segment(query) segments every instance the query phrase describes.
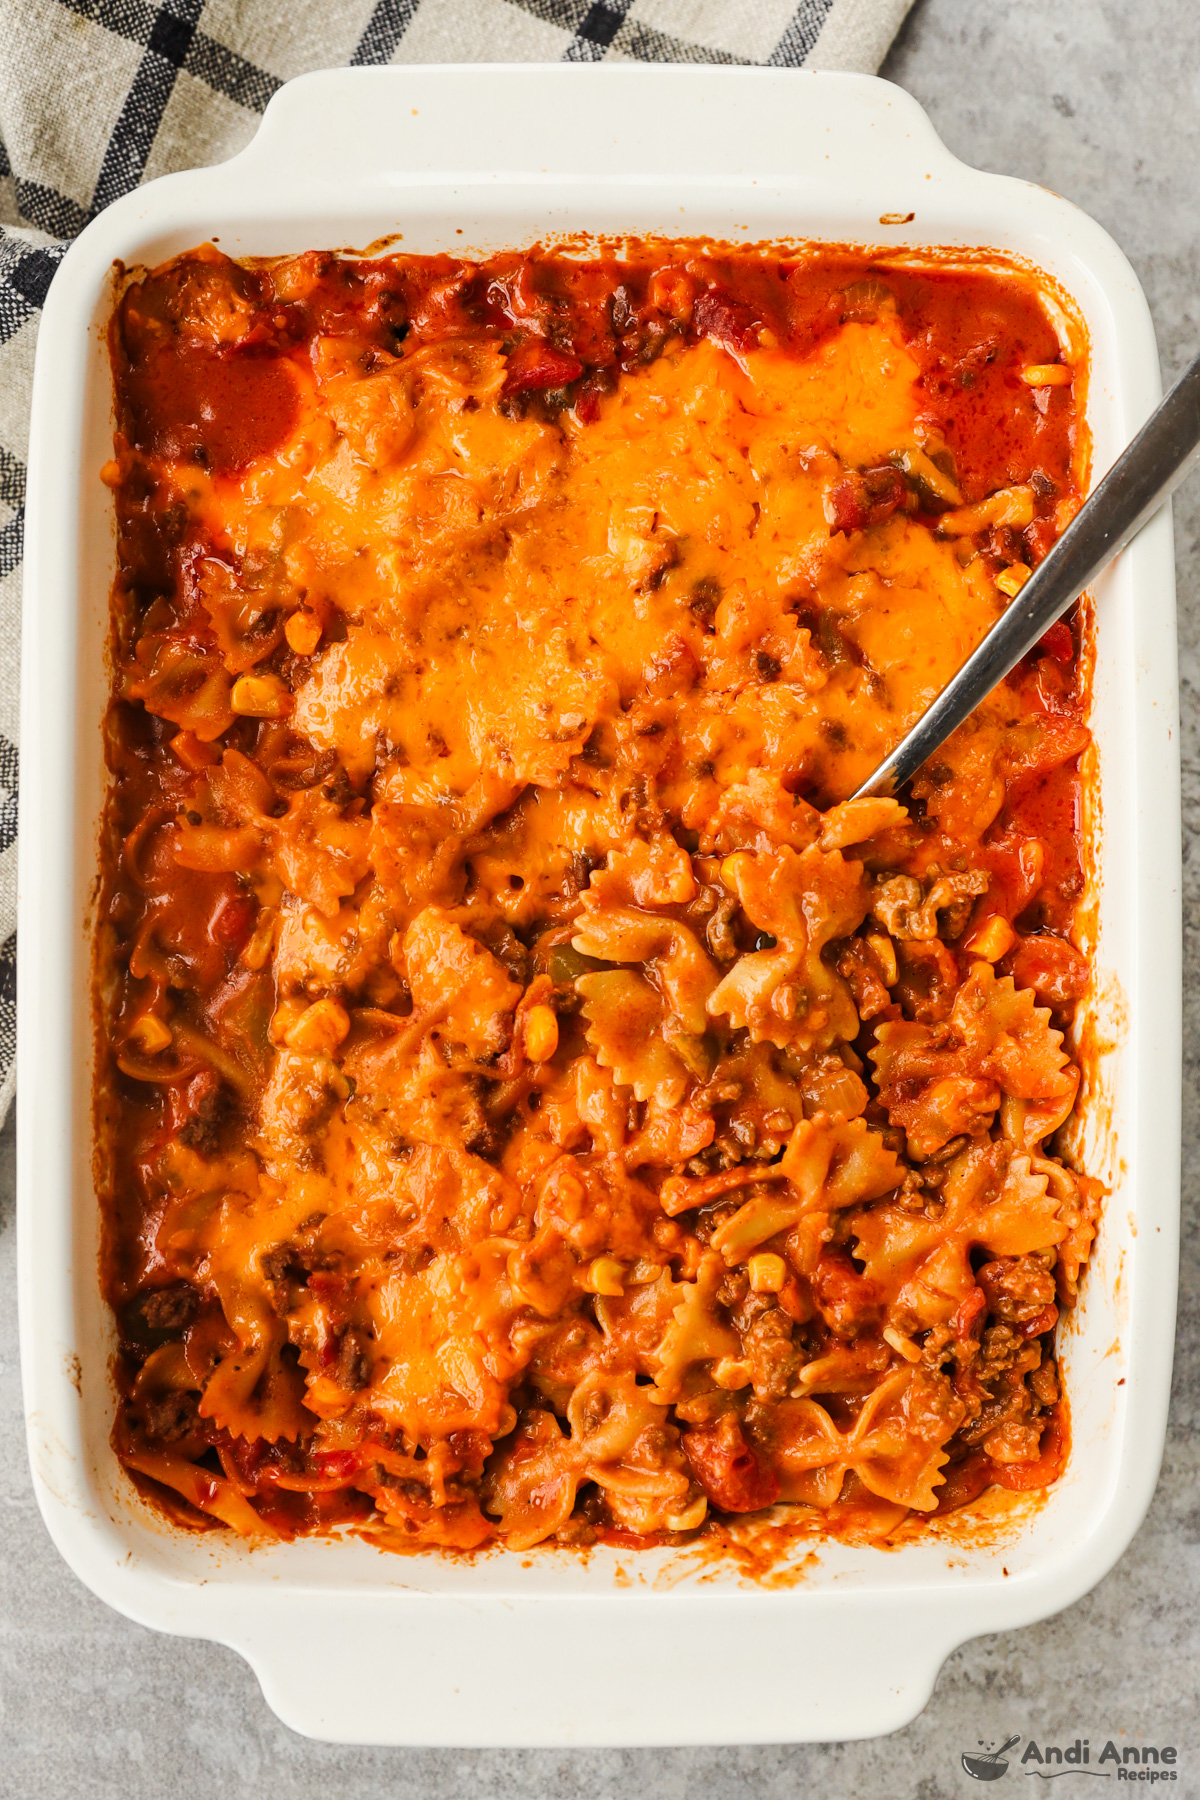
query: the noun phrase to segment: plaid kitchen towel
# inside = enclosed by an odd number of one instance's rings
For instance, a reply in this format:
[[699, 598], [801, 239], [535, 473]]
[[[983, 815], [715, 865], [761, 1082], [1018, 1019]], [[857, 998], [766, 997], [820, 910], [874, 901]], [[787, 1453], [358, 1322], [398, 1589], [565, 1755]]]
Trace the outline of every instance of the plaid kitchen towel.
[[0, 0], [0, 1122], [7, 1112], [14, 1086], [19, 616], [25, 449], [34, 346], [41, 305], [67, 241], [106, 205], [147, 178], [228, 158], [246, 143], [273, 93], [289, 77], [322, 67], [406, 62], [608, 60], [744, 63], [875, 72], [913, 0], [164, 0]]

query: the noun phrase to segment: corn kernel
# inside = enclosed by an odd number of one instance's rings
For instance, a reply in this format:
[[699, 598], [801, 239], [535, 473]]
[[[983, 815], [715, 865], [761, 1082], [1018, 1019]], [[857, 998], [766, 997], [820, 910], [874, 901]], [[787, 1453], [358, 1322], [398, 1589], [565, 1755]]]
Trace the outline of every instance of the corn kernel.
[[1061, 363], [1035, 364], [1023, 367], [1019, 373], [1020, 381], [1031, 387], [1067, 387], [1073, 382], [1073, 370], [1068, 366]]
[[287, 1030], [284, 1040], [288, 1048], [302, 1054], [313, 1055], [331, 1055], [345, 1039], [350, 1029], [350, 1018], [345, 1008], [337, 999], [326, 997], [310, 1005]]
[[286, 1043], [288, 1032], [304, 1013], [307, 1003], [302, 997], [290, 996], [281, 1000], [273, 1013], [268, 1030], [271, 1041], [279, 1047]]
[[1009, 922], [1001, 916], [995, 915], [981, 924], [966, 941], [964, 948], [971, 954], [992, 963], [997, 962], [1016, 944], [1018, 935]]
[[285, 635], [288, 645], [298, 656], [312, 656], [321, 641], [322, 629], [320, 622], [311, 612], [299, 611], [289, 615], [285, 625]]
[[720, 873], [722, 881], [727, 888], [736, 893], [739, 873], [745, 866], [749, 860], [746, 852], [735, 852], [723, 859], [720, 867]]
[[147, 1013], [139, 1017], [130, 1028], [129, 1037], [144, 1053], [151, 1056], [159, 1054], [167, 1049], [173, 1042], [172, 1033], [168, 1026], [154, 1015]]
[[684, 269], [659, 269], [651, 278], [648, 289], [649, 303], [682, 323], [690, 322], [695, 296], [695, 281]]
[[268, 718], [282, 718], [288, 716], [293, 708], [294, 702], [291, 693], [277, 677], [270, 675], [243, 675], [234, 683], [229, 701], [235, 713], [246, 716]]
[[1001, 572], [996, 579], [996, 586], [1009, 597], [1015, 597], [1030, 578], [1032, 571], [1027, 565], [1018, 562], [1011, 565]]
[[618, 1297], [624, 1294], [624, 1265], [612, 1257], [601, 1256], [593, 1260], [587, 1269], [585, 1280], [587, 1291], [601, 1296]]
[[121, 479], [121, 466], [118, 460], [111, 459], [102, 465], [100, 472], [100, 479], [106, 485], [112, 488], [119, 486]]
[[749, 1257], [747, 1268], [751, 1290], [756, 1293], [779, 1293], [786, 1283], [788, 1272], [784, 1259], [778, 1254], [763, 1252]]
[[883, 933], [873, 933], [866, 936], [866, 944], [878, 963], [884, 985], [889, 988], [897, 983], [899, 974], [895, 946], [890, 936]]
[[524, 1028], [524, 1038], [526, 1054], [531, 1061], [544, 1062], [554, 1055], [558, 1046], [559, 1034], [557, 1017], [553, 1009], [546, 1004], [539, 1004], [530, 1008], [525, 1017]]
[[717, 1385], [726, 1391], [734, 1391], [749, 1386], [752, 1381], [752, 1373], [749, 1367], [744, 1361], [727, 1356], [720, 1359], [713, 1368], [713, 1378]]
[[701, 1495], [679, 1512], [668, 1516], [666, 1520], [667, 1529], [673, 1532], [682, 1532], [695, 1529], [705, 1520], [708, 1504], [706, 1495]]

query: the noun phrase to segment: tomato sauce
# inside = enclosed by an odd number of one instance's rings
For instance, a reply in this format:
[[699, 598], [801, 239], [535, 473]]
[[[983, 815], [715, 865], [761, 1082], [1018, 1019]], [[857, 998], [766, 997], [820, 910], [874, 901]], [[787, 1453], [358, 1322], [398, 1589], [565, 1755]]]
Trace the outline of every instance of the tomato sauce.
[[105, 1221], [102, 1279], [120, 1328], [118, 1454], [174, 1519], [282, 1538], [344, 1524], [409, 1548], [676, 1543], [777, 1503], [808, 1529], [879, 1538], [998, 1484], [1019, 1491], [1057, 1480], [1067, 1443], [1054, 1334], [1088, 1260], [1100, 1190], [1054, 1150], [1080, 1080], [1065, 1033], [1090, 972], [1073, 936], [1086, 868], [1081, 801], [1089, 700], [1076, 623], [1055, 628], [894, 803], [846, 801], [983, 635], [1073, 514], [1086, 476], [1082, 350], [1029, 270], [892, 259], [833, 245], [749, 248], [651, 241], [460, 257], [306, 255], [239, 265], [210, 245], [124, 279], [111, 321], [118, 554], [97, 975], [97, 1138]]

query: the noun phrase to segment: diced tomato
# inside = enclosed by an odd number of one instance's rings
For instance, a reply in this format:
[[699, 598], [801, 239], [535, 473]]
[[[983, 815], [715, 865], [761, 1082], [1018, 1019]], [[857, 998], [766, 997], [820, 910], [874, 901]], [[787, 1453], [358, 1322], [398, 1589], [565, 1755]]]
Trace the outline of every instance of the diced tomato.
[[757, 346], [758, 336], [753, 313], [747, 305], [734, 299], [732, 295], [720, 288], [714, 288], [699, 296], [693, 310], [694, 329], [699, 337], [707, 337], [736, 350], [745, 351]]
[[905, 497], [905, 485], [900, 472], [889, 465], [843, 476], [826, 493], [824, 500], [825, 516], [834, 532], [851, 532], [882, 522], [899, 508]]
[[964, 1340], [975, 1337], [977, 1327], [987, 1312], [987, 1298], [980, 1286], [974, 1286], [960, 1304], [951, 1318], [950, 1325], [955, 1340]]
[[1049, 518], [1038, 518], [1022, 533], [1025, 549], [1025, 559], [1031, 568], [1036, 568], [1057, 541], [1058, 531], [1054, 520]]
[[1020, 1327], [1020, 1335], [1027, 1339], [1043, 1335], [1055, 1327], [1059, 1316], [1057, 1305], [1049, 1304], [1033, 1318]]
[[224, 898], [210, 921], [210, 934], [233, 957], [239, 955], [251, 935], [257, 910], [257, 902], [253, 895], [239, 892]]
[[[345, 1295], [349, 1284], [344, 1275], [332, 1270], [315, 1270], [309, 1275], [308, 1282], [309, 1290], [327, 1304], [334, 1304]], [[336, 1344], [332, 1353], [336, 1356]]]
[[363, 1458], [359, 1452], [351, 1450], [314, 1451], [312, 1458], [313, 1465], [317, 1473], [326, 1479], [337, 1480], [347, 1479], [357, 1472], [362, 1465]]
[[508, 356], [507, 371], [502, 391], [503, 396], [511, 396], [527, 391], [565, 387], [583, 374], [583, 364], [577, 357], [541, 340], [531, 339], [518, 345]]
[[483, 1431], [469, 1428], [450, 1433], [447, 1442], [450, 1450], [462, 1466], [479, 1474], [492, 1448], [492, 1442]]
[[814, 1317], [815, 1309], [807, 1288], [807, 1283], [802, 1287], [798, 1279], [793, 1274], [785, 1281], [785, 1285], [776, 1296], [777, 1303], [782, 1309], [795, 1323], [804, 1324], [808, 1322]]
[[1078, 999], [1085, 991], [1089, 975], [1087, 960], [1067, 940], [1049, 933], [1042, 933], [1022, 940], [1006, 964], [1018, 986], [1032, 988], [1040, 1000], [1055, 1006], [1064, 1006]]
[[1043, 635], [1038, 644], [1038, 649], [1059, 663], [1068, 664], [1074, 660], [1075, 646], [1070, 627], [1062, 620], [1057, 620]]
[[879, 1291], [876, 1284], [857, 1270], [848, 1251], [841, 1246], [824, 1246], [821, 1252], [816, 1269], [810, 1278], [815, 1300], [821, 1315], [834, 1333], [841, 1336], [852, 1336], [878, 1324], [882, 1315]]
[[778, 1498], [780, 1482], [773, 1470], [763, 1468], [746, 1438], [735, 1415], [729, 1412], [711, 1426], [697, 1427], [684, 1432], [682, 1439], [683, 1448], [697, 1480], [713, 1505], [726, 1512], [751, 1512], [770, 1505]]
[[1005, 1464], [990, 1461], [992, 1481], [1012, 1491], [1026, 1491], [1047, 1487], [1059, 1479], [1066, 1457], [1068, 1445], [1067, 1417], [1064, 1405], [1061, 1401], [1051, 1414], [1043, 1432], [1038, 1458], [1028, 1462]]
[[582, 423], [593, 423], [599, 418], [599, 391], [585, 383], [578, 392], [575, 403], [575, 412]]
[[266, 1447], [262, 1439], [247, 1439], [238, 1438], [230, 1440], [230, 1449], [233, 1461], [239, 1473], [245, 1481], [254, 1482], [259, 1475]]
[[944, 1482], [937, 1490], [936, 1514], [942, 1514], [968, 1504], [996, 1480], [992, 1461], [985, 1452], [977, 1450], [968, 1454], [962, 1461], [946, 1468]]

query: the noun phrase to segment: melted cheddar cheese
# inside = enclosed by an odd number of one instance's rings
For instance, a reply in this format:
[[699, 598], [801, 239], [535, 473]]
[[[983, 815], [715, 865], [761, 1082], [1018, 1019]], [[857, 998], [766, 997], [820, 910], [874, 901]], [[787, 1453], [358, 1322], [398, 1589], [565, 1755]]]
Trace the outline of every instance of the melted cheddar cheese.
[[711, 1518], [792, 1502], [798, 1524], [872, 1536], [1000, 1484], [1046, 1486], [1066, 1453], [1053, 1333], [1088, 1257], [1100, 1190], [1052, 1152], [1080, 1081], [1064, 1034], [1088, 970], [1070, 935], [1081, 884], [1076, 808], [1087, 696], [1071, 629], [1056, 632], [979, 710], [902, 802], [846, 800], [967, 656], [1075, 508], [1082, 459], [1071, 378], [1032, 388], [1021, 371], [1066, 364], [1034, 282], [1012, 271], [882, 269], [844, 252], [743, 252], [651, 245], [576, 257], [293, 259], [243, 267], [204, 247], [126, 285], [111, 325], [118, 426], [111, 481], [119, 520], [104, 905], [97, 945], [99, 1142], [107, 1197], [105, 1280], [123, 1330], [117, 1450], [144, 1489], [185, 1521], [281, 1535], [351, 1523], [396, 1546], [460, 1549], [694, 1534]]

